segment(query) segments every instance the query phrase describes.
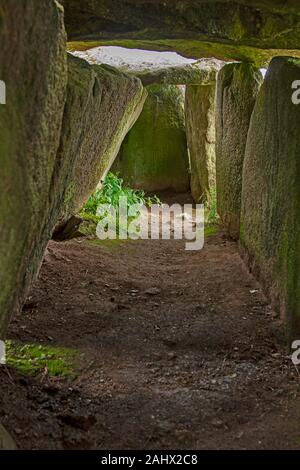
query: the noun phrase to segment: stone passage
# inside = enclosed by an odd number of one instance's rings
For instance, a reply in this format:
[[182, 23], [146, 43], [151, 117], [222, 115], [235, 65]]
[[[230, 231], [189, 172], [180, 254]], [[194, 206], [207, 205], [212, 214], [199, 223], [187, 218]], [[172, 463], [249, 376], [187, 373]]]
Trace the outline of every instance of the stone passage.
[[257, 272], [267, 288], [272, 300], [280, 309], [282, 316], [286, 319], [288, 335], [299, 338], [300, 330], [300, 170], [300, 134], [299, 130], [300, 108], [292, 103], [292, 83], [300, 77], [300, 60], [285, 58], [275, 58], [272, 62], [256, 102], [249, 131], [244, 165], [241, 222], [241, 245], [251, 267]]
[[186, 88], [186, 100], [185, 104], [186, 124], [186, 130], [191, 166], [191, 192], [196, 203], [210, 202], [210, 189], [215, 187], [215, 85], [209, 85], [205, 86], [197, 85], [188, 85]]
[[181, 89], [174, 85], [152, 85], [147, 87], [149, 96], [146, 101], [142, 113], [123, 143], [118, 157], [113, 167], [112, 171], [121, 175], [125, 183], [134, 188], [155, 191], [171, 189], [179, 192], [189, 190], [189, 166], [184, 119], [184, 98]]
[[242, 180], [242, 172], [246, 143], [250, 120], [257, 94], [262, 82], [262, 74], [252, 64], [242, 64], [229, 64], [224, 66], [218, 75], [217, 84], [216, 121], [216, 164], [217, 198], [218, 212], [222, 223], [228, 235], [234, 239], [238, 238], [240, 215]]

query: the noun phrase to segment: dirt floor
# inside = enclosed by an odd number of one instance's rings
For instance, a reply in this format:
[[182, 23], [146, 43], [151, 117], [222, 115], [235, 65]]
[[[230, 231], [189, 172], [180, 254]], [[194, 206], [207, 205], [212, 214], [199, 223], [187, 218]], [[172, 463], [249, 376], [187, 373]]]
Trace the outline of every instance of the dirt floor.
[[50, 378], [45, 373], [34, 377], [23, 376], [11, 367], [0, 367], [0, 420], [12, 435], [20, 449], [279, 449], [300, 448], [300, 378], [285, 350], [279, 320], [268, 304], [255, 280], [249, 275], [238, 254], [236, 244], [225, 240], [221, 235], [213, 235], [206, 240], [205, 248], [198, 252], [185, 252], [183, 241], [135, 241], [95, 245], [87, 241], [52, 242], [38, 280], [23, 311], [11, 324], [9, 338], [28, 343], [56, 345], [74, 348], [80, 352], [76, 379]]

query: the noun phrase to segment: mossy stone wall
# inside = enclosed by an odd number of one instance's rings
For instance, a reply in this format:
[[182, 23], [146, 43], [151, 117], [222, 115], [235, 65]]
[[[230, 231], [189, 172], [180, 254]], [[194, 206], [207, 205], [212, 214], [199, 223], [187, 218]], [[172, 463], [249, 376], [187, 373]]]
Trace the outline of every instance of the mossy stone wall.
[[263, 85], [259, 93], [252, 117], [247, 142], [243, 175], [242, 207], [241, 218], [241, 249], [251, 268], [260, 278], [274, 304], [280, 311], [282, 317], [285, 321], [289, 338], [299, 339], [300, 329], [300, 163], [300, 106], [292, 103], [292, 83], [300, 77], [300, 60], [278, 57], [272, 61]]
[[184, 97], [181, 89], [174, 85], [152, 85], [147, 88], [148, 96], [141, 115], [123, 142], [121, 149], [112, 171], [119, 173], [126, 183], [134, 188], [150, 191], [171, 190], [182, 192], [189, 190], [189, 163], [185, 130], [184, 109]]

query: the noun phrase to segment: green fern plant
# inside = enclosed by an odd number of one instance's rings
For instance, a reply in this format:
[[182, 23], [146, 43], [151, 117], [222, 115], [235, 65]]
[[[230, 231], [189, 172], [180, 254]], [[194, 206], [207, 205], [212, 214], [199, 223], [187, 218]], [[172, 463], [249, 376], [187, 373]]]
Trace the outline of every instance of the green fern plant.
[[[137, 204], [143, 205], [147, 207], [152, 207], [153, 204], [162, 204], [157, 196], [151, 197], [146, 195], [144, 191], [132, 189], [124, 186], [123, 179], [109, 171], [103, 182], [101, 189], [96, 190], [90, 197], [80, 213], [81, 218], [96, 224], [101, 220], [97, 213], [99, 206], [104, 205], [109, 205], [115, 209], [117, 217], [117, 222], [118, 224], [119, 208], [119, 202], [120, 198], [127, 198], [127, 210]], [[127, 227], [119, 227], [117, 224], [117, 231], [119, 234], [121, 229], [127, 231]], [[131, 220], [135, 218], [132, 216]]]

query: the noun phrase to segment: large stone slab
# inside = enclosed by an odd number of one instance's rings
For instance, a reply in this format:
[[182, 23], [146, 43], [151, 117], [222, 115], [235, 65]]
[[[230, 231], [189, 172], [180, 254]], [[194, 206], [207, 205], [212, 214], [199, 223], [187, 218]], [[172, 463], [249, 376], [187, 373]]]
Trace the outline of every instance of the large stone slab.
[[51, 195], [53, 191], [53, 177], [55, 172], [57, 151], [59, 143], [65, 97], [67, 77], [66, 56], [66, 41], [63, 20], [63, 9], [53, 0], [11, 0], [1, 2], [0, 11], [0, 79], [6, 83], [6, 105], [0, 105], [0, 287], [0, 339], [4, 336], [11, 315], [22, 305], [32, 280], [38, 271], [46, 244], [50, 236], [49, 215], [51, 211]]
[[147, 94], [139, 79], [127, 75], [109, 66], [90, 65], [84, 60], [68, 55], [68, 62], [69, 76], [67, 98], [64, 114], [60, 146], [58, 154], [58, 159], [61, 163], [59, 170], [60, 186], [60, 198], [56, 207], [61, 212], [56, 215], [65, 219], [80, 209], [108, 171], [118, 153], [123, 140], [142, 110]]
[[217, 192], [217, 203], [218, 213], [224, 228], [230, 237], [238, 239], [239, 229], [242, 185], [242, 171], [249, 125], [257, 94], [262, 82], [262, 76], [259, 70], [250, 64], [235, 63], [225, 65], [218, 74], [217, 83], [216, 114], [216, 170]]
[[175, 85], [153, 85], [148, 87], [148, 96], [144, 108], [138, 120], [123, 142], [120, 152], [113, 168], [114, 172], [120, 173], [126, 184], [134, 188], [149, 191], [157, 191], [169, 189], [180, 192], [187, 191], [189, 187], [189, 166], [184, 119], [184, 99], [182, 91]]
[[300, 167], [300, 106], [292, 103], [292, 83], [300, 78], [300, 63], [297, 59], [275, 58], [271, 63], [267, 76], [258, 96], [252, 118], [248, 136], [243, 176], [242, 208], [241, 219], [241, 247], [250, 267], [259, 276], [275, 306], [279, 309], [286, 323], [289, 336], [299, 339], [300, 329]]
[[156, 68], [140, 71], [132, 71], [131, 73], [141, 79], [142, 83], [146, 86], [153, 84], [186, 85], [214, 85], [216, 81], [216, 74], [221, 69], [224, 64], [224, 62], [213, 59], [207, 60], [203, 59], [192, 64], [188, 64], [183, 66], [176, 66], [160, 68]]
[[211, 85], [190, 85], [186, 86], [185, 103], [186, 131], [191, 165], [191, 191], [195, 202], [200, 203], [210, 202], [211, 191], [215, 186], [215, 123], [215, 84]]
[[293, 48], [295, 54], [299, 55], [300, 33], [300, 13], [298, 0], [281, 1], [267, 0], [238, 0], [234, 1], [222, 0], [126, 0], [62, 0], [66, 8], [66, 24], [70, 40], [83, 40], [98, 41], [99, 45], [107, 44], [155, 50], [175, 50], [183, 55], [196, 58], [207, 57], [255, 62], [258, 66], [267, 62], [272, 56], [277, 55], [276, 49], [280, 49], [282, 54], [291, 54]]

